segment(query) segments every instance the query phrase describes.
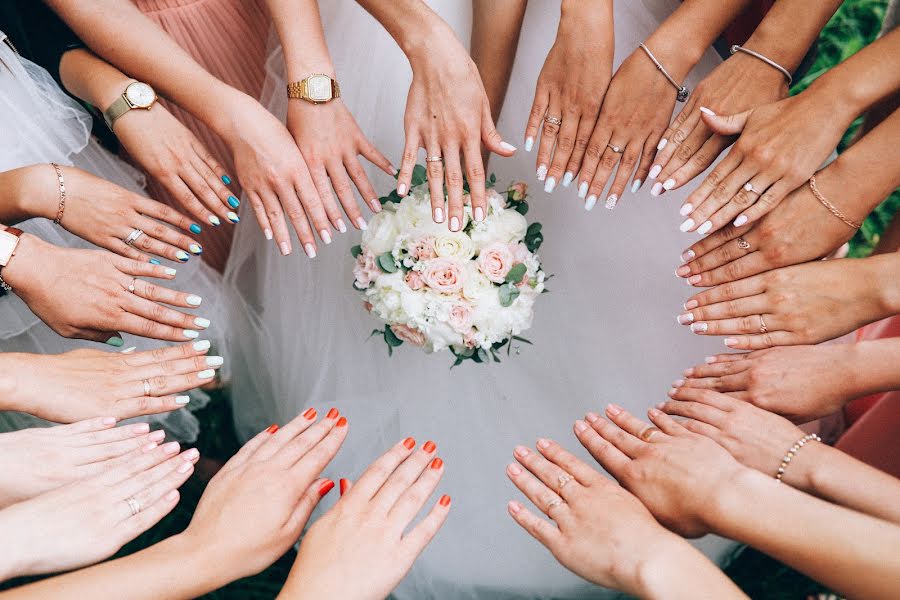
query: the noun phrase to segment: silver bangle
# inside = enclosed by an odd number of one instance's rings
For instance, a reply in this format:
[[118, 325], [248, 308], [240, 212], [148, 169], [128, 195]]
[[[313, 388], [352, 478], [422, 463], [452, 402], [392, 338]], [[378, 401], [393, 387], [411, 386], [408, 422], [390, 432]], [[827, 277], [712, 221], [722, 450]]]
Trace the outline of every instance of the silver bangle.
[[644, 43], [640, 43], [640, 48], [644, 51], [654, 64], [656, 67], [677, 90], [676, 100], [682, 103], [686, 101], [690, 93], [689, 89], [675, 81]]
[[792, 76], [789, 71], [774, 61], [759, 53], [739, 45], [732, 45], [730, 51], [732, 55], [740, 51], [752, 56], [760, 60], [781, 72], [786, 78], [788, 87], [792, 86]]
[[822, 442], [821, 438], [815, 434], [808, 434], [796, 442], [787, 452], [782, 459], [781, 463], [775, 475], [775, 479], [777, 482], [781, 482], [785, 471], [791, 461], [796, 454], [807, 442], [813, 441]]

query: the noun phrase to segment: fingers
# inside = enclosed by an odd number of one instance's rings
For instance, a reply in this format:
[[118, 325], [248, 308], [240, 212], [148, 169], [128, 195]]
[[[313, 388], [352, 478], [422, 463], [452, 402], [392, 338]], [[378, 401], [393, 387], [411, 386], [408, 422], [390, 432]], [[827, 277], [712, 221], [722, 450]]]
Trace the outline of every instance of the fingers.
[[334, 487], [334, 482], [328, 479], [320, 478], [312, 482], [300, 497], [294, 510], [289, 520], [289, 529], [294, 530], [301, 530], [309, 520], [312, 512], [318, 504]]
[[[747, 205], [756, 195], [746, 195], [746, 190], [742, 190], [745, 184], [756, 174], [755, 169], [746, 162], [742, 162], [739, 166], [726, 177], [720, 185], [716, 186], [702, 202], [692, 202], [691, 197], [688, 198], [688, 202], [681, 208], [683, 213], [688, 206], [694, 207], [680, 227], [681, 232], [695, 231], [702, 236], [712, 231], [712, 223], [708, 220], [711, 216], [730, 201], [738, 192], [745, 192], [740, 201]], [[672, 189], [666, 186], [671, 182], [674, 186], [674, 181], [670, 179], [663, 185], [668, 189]]]
[[428, 515], [403, 537], [402, 541], [409, 566], [431, 541], [443, 525], [449, 513], [451, 500], [449, 496], [444, 495], [439, 500]]
[[[739, 226], [755, 222], [767, 214], [779, 204], [796, 186], [792, 187], [793, 184], [782, 179], [767, 189], [761, 187], [758, 189], [766, 189], [759, 199], [734, 219], [733, 224]], [[731, 218], [731, 214], [722, 214], [721, 220], [727, 220]]]
[[252, 190], [248, 190], [246, 193], [260, 229], [267, 240], [272, 240], [274, 235], [271, 223], [268, 216], [266, 208], [259, 195]]
[[243, 445], [233, 457], [226, 462], [221, 471], [230, 471], [244, 464], [256, 455], [257, 452], [272, 440], [273, 435], [278, 431], [279, 427], [273, 424], [257, 434]]
[[[768, 189], [773, 182], [763, 174], [756, 174], [741, 187], [735, 195], [717, 209], [712, 202], [707, 201], [693, 213], [689, 215], [701, 224], [697, 231], [715, 231], [733, 222], [738, 214], [757, 203], [764, 191]], [[741, 220], [737, 226], [745, 225], [747, 220]], [[767, 199], [768, 208], [773, 207]], [[748, 190], [748, 186], [753, 188]]]
[[[412, 176], [421, 143], [421, 139], [417, 130], [407, 127], [407, 133], [404, 150], [402, 155], [400, 168], [397, 180], [397, 194], [404, 198], [411, 188]], [[434, 206], [434, 199], [432, 196], [432, 206]], [[429, 172], [429, 180], [431, 179]]]
[[573, 147], [566, 166], [566, 171], [563, 176], [562, 183], [564, 187], [568, 187], [574, 179], [581, 169], [587, 147], [596, 122], [596, 115], [592, 116], [588, 116], [582, 115], [577, 130]]
[[[281, 203], [276, 195], [270, 190], [266, 188], [258, 190], [257, 194], [265, 212], [265, 216], [272, 229], [273, 235], [281, 253], [284, 257], [292, 253], [292, 246], [289, 232], [283, 209]], [[307, 232], [306, 240], [311, 238], [311, 232]], [[258, 218], [261, 227], [263, 227], [263, 220]], [[253, 198], [253, 192], [248, 192], [251, 198]], [[295, 196], [291, 201], [297, 203]]]
[[609, 210], [613, 210], [617, 205], [624, 192], [629, 180], [642, 153], [643, 145], [632, 142], [626, 148], [616, 169], [616, 174], [605, 202], [605, 207]]
[[131, 540], [150, 529], [160, 521], [173, 510], [178, 503], [180, 497], [179, 492], [175, 489], [173, 489], [164, 494], [162, 498], [148, 507], [145, 508], [135, 516], [128, 519], [122, 524], [125, 530], [126, 542]]
[[[724, 183], [726, 179], [741, 163], [741, 157], [732, 149], [715, 167], [703, 180], [700, 184], [687, 198], [685, 204], [690, 206], [692, 211], [695, 207], [698, 207], [717, 189]], [[725, 188], [721, 188], [719, 193], [722, 202], [733, 196], [733, 193], [726, 195]], [[654, 186], [654, 190], [657, 190], [657, 195], [662, 192], [663, 182], [658, 182]], [[738, 185], [743, 185], [744, 181]], [[654, 174], [651, 170], [651, 176]], [[655, 187], [659, 184], [659, 188]]]
[[172, 174], [171, 176], [161, 179], [160, 182], [178, 202], [181, 207], [201, 223], [216, 226], [220, 223], [220, 219], [198, 200], [191, 188], [179, 176]]
[[[676, 182], [674, 187], [681, 187], [692, 180], [703, 172], [713, 164], [718, 156], [733, 143], [733, 138], [717, 135], [713, 135], [704, 141], [701, 140], [702, 145], [690, 156], [672, 173], [661, 173], [660, 178], [663, 182], [670, 178]], [[675, 165], [674, 159], [669, 165]]]
[[101, 482], [109, 486], [115, 485], [122, 481], [131, 480], [137, 475], [167, 460], [179, 452], [180, 446], [178, 442], [170, 442], [153, 448], [146, 452], [129, 455], [130, 460], [119, 463], [114, 468], [110, 469], [101, 476]]
[[[707, 334], [712, 333], [708, 322], [743, 316], [756, 315], [766, 312], [770, 307], [765, 295], [761, 294], [754, 296], [741, 298], [695, 308], [678, 316], [677, 321], [684, 326], [689, 326], [692, 332], [698, 334]], [[758, 320], [747, 323], [750, 332], [758, 330], [761, 324]]]
[[[273, 433], [270, 440], [253, 455], [255, 460], [270, 460], [290, 442], [306, 431], [316, 423], [317, 411], [313, 408], [308, 408], [281, 428], [276, 425], [271, 426], [269, 430]], [[339, 412], [335, 409], [331, 409], [324, 420], [319, 423], [319, 430], [311, 439], [322, 439], [336, 419]]]
[[[290, 203], [285, 205], [288, 217], [295, 230], [305, 252], [309, 258], [314, 258], [317, 254], [317, 246], [313, 231], [318, 231], [322, 241], [328, 239], [329, 222], [321, 199], [304, 164], [303, 169], [304, 173], [296, 178], [289, 189], [279, 190], [279, 197], [288, 197]], [[295, 201], [299, 199], [299, 204]]]
[[756, 335], [734, 335], [725, 339], [723, 343], [730, 348], [740, 350], [759, 350], [777, 346], [794, 345], [800, 343], [790, 332], [784, 331], [773, 331], [768, 333]]
[[718, 428], [722, 427], [726, 416], [724, 412], [719, 409], [709, 405], [696, 402], [671, 400], [665, 403], [660, 409], [667, 414], [683, 417], [706, 423]]
[[[597, 124], [589, 139], [584, 158], [578, 178], [579, 183], [578, 196], [581, 200], [586, 200], [591, 185], [601, 158], [608, 149], [607, 144], [609, 143], [612, 132], [605, 124], [601, 114]], [[596, 202], [596, 193], [590, 205], [586, 202], [585, 207], [589, 211]]]
[[367, 502], [371, 500], [392, 473], [411, 453], [416, 441], [412, 438], [407, 438], [397, 443], [383, 455], [370, 465], [348, 493], [346, 497], [351, 498], [358, 496]]
[[564, 111], [563, 122], [559, 130], [548, 171], [544, 189], [548, 193], [553, 192], [557, 184], [563, 177], [564, 170], [568, 164], [574, 148], [575, 141], [580, 125], [579, 114], [568, 107]]
[[648, 409], [648, 415], [650, 419], [664, 434], [672, 436], [677, 436], [686, 434], [688, 432], [683, 426], [666, 414], [655, 408]]
[[[195, 255], [202, 253], [202, 247], [188, 236], [181, 234], [167, 226], [152, 219], [142, 216], [135, 218], [134, 224], [136, 228], [140, 229], [145, 233], [134, 244], [133, 249], [141, 250], [149, 254], [167, 258], [174, 261], [183, 262], [184, 253], [188, 252]], [[129, 230], [123, 233], [123, 238], [128, 235]]]
[[545, 485], [567, 501], [577, 494], [583, 487], [578, 478], [572, 479], [573, 475], [554, 463], [548, 460], [541, 454], [542, 446], [550, 447], [551, 441], [544, 439], [539, 439], [537, 443], [538, 452], [535, 452], [524, 446], [515, 447], [514, 455], [516, 459]]
[[[390, 511], [388, 519], [395, 520], [400, 525], [400, 529], [405, 530], [408, 525], [416, 516], [436, 489], [444, 473], [444, 463], [439, 459], [432, 459], [426, 462], [427, 467], [423, 467], [420, 471], [420, 475], [403, 491], [396, 503]], [[406, 462], [410, 462], [411, 456]]]
[[[463, 195], [463, 186], [464, 180], [459, 155], [459, 148], [448, 144], [442, 150], [447, 188], [448, 206], [448, 223], [451, 231], [459, 231], [462, 227], [464, 220]], [[484, 200], [483, 177], [483, 168], [479, 165], [474, 168], [481, 174], [482, 184], [481, 197], [479, 204], [483, 206]], [[475, 195], [474, 190], [471, 196], [474, 202]], [[441, 199], [444, 191], [441, 191]], [[480, 164], [480, 153], [478, 159]]]
[[691, 285], [708, 287], [715, 286], [755, 276], [770, 270], [774, 267], [762, 252], [753, 252], [747, 256], [725, 264], [710, 271], [691, 276], [689, 280]]
[[504, 141], [496, 128], [491, 115], [490, 105], [485, 96], [485, 98], [482, 104], [481, 119], [481, 141], [490, 152], [506, 157], [512, 156], [515, 152], [516, 148]]
[[[516, 487], [525, 494], [528, 499], [545, 514], [558, 523], [572, 522], [571, 507], [560, 496], [537, 477], [529, 470], [516, 463], [512, 463], [506, 468], [507, 475]], [[521, 446], [516, 448], [515, 455], [517, 460], [521, 461], [520, 450], [525, 450], [533, 457], [532, 466], [540, 463], [549, 464], [544, 458]], [[571, 482], [566, 487], [573, 486], [576, 482]]]
[[556, 139], [561, 127], [554, 119], [561, 121], [564, 115], [562, 114], [558, 96], [554, 94], [549, 97], [549, 107], [545, 116], [542, 117], [541, 135], [536, 160], [536, 176], [539, 181], [545, 181], [551, 160], [553, 151], [556, 143]]
[[292, 477], [299, 481], [308, 480], [320, 474], [335, 456], [346, 438], [348, 431], [348, 420], [342, 416], [335, 420], [326, 418], [321, 429], [326, 433], [323, 437], [307, 447], [309, 440], [313, 440], [318, 428], [314, 426], [287, 444], [280, 454], [284, 455], [283, 460], [289, 461], [296, 457], [296, 461], [291, 469]]
[[[362, 217], [353, 192], [353, 185], [344, 162], [338, 162], [329, 166], [328, 173], [343, 210], [352, 224], [357, 224]], [[341, 233], [347, 233], [347, 226], [340, 214], [333, 221], [333, 226]], [[366, 178], [365, 185], [371, 187]], [[365, 178], [364, 170], [362, 176]], [[352, 162], [356, 162], [354, 157]], [[361, 189], [359, 193], [363, 193]]]
[[[210, 186], [206, 179], [197, 169], [194, 165], [190, 163], [184, 167], [179, 174], [181, 178], [190, 189], [194, 196], [199, 199], [207, 210], [216, 216], [219, 221], [226, 217], [228, 210], [223, 201]], [[218, 225], [215, 221], [207, 216], [207, 222]], [[212, 174], [205, 167], [203, 170]], [[199, 161], [196, 161], [197, 164], [203, 164]]]
[[627, 411], [614, 404], [609, 404], [606, 409], [606, 415], [619, 427], [636, 438], [645, 441], [650, 441], [650, 437], [644, 437], [650, 425], [634, 416]]
[[[135, 289], [133, 293], [138, 297], [154, 303], [159, 303], [186, 308], [193, 308], [199, 305], [198, 302], [199, 297], [195, 295], [176, 291], [160, 286], [153, 284], [142, 279], [134, 279], [129, 285], [133, 284]], [[208, 322], [204, 319], [197, 323], [193, 323], [193, 316], [189, 324], [193, 326], [204, 327], [208, 326]], [[207, 325], [201, 325], [204, 321]]]
[[[469, 184], [471, 201], [474, 220], [478, 222], [482, 221], [487, 213], [487, 206], [485, 182], [485, 171], [480, 148], [477, 145], [473, 144], [466, 147], [464, 155], [466, 167], [466, 176]], [[464, 218], [460, 221], [464, 224]]]
[[[446, 217], [445, 212], [445, 197], [443, 189], [444, 181], [444, 167], [443, 160], [427, 160], [431, 158], [441, 157], [441, 151], [439, 146], [433, 142], [426, 142], [426, 170], [432, 209], [432, 217], [435, 223], [443, 223]], [[451, 191], [448, 188], [448, 197]]]
[[633, 178], [631, 189], [632, 195], [637, 192], [650, 175], [651, 170], [656, 167], [651, 167], [655, 152], [659, 142], [659, 136], [658, 132], [651, 132], [650, 136], [644, 141], [638, 166]]
[[699, 118], [700, 112], [694, 100], [690, 99], [687, 106], [682, 109], [662, 135], [653, 165], [659, 167], [656, 178], [664, 182], [694, 151], [708, 135], [708, 131]]
[[[133, 486], [124, 498], [134, 497], [141, 509], [151, 506], [163, 498], [167, 493], [180, 487], [190, 476], [193, 472], [194, 464], [199, 457], [199, 452], [195, 449], [191, 449], [165, 462], [142, 474], [132, 482]], [[126, 502], [124, 520], [133, 517]]]
[[715, 390], [721, 392], [730, 392], [746, 390], [748, 380], [746, 371], [735, 375], [726, 375], [714, 377], [690, 378], [683, 380], [679, 380], [673, 383], [673, 390], [670, 390], [670, 394], [675, 390], [682, 388]]
[[691, 401], [711, 406], [723, 412], [729, 412], [735, 409], [739, 405], [739, 401], [736, 400], [730, 395], [719, 393], [714, 391], [684, 388], [677, 390], [670, 395], [677, 400], [686, 401]]
[[417, 450], [405, 458], [388, 478], [372, 500], [385, 512], [389, 512], [406, 491], [419, 477], [427, 467], [434, 470], [443, 472], [443, 460], [435, 458], [436, 446], [434, 442], [428, 441]]
[[[687, 250], [681, 258], [688, 258], [688, 262], [677, 269], [676, 274], [681, 277], [688, 278], [692, 275], [697, 275], [737, 260], [758, 251], [757, 237], [755, 229], [739, 230], [733, 227], [728, 227], [715, 233], [706, 239], [715, 238], [715, 242], [705, 245], [699, 255], [692, 249]], [[700, 279], [693, 279], [694, 282], [699, 283]]]
[[209, 341], [205, 340], [198, 340], [193, 342], [171, 346], [162, 347], [152, 350], [136, 352], [132, 354], [128, 354], [121, 356], [121, 360], [130, 367], [140, 367], [168, 361], [172, 361], [206, 355], [211, 345]]
[[147, 262], [142, 262], [113, 255], [109, 258], [114, 266], [123, 274], [135, 277], [148, 277], [169, 280], [174, 279], [177, 272], [175, 269], [165, 267]]
[[511, 500], [508, 505], [508, 511], [514, 520], [533, 537], [552, 552], [555, 552], [563, 541], [563, 535], [558, 528], [545, 520], [535, 515], [530, 511], [519, 503]]
[[752, 109], [733, 115], [716, 115], [711, 111], [702, 113], [701, 118], [708, 127], [716, 133], [723, 135], [737, 135], [743, 130], [749, 117], [752, 113], [753, 109]]
[[[589, 187], [587, 203], [593, 205], [598, 197], [602, 194], [614, 169], [619, 162], [621, 155], [608, 146], [602, 154], [593, 179]], [[611, 141], [609, 145], [615, 145]], [[629, 151], [626, 146], [625, 151]]]
[[534, 142], [538, 135], [539, 129], [548, 110], [550, 96], [549, 89], [543, 85], [539, 80], [536, 90], [535, 95], [525, 131], [525, 138], [524, 142], [526, 152], [531, 152], [533, 147]]
[[196, 233], [196, 230], [199, 225], [192, 229], [193, 221], [185, 215], [171, 207], [155, 200], [134, 194], [134, 204], [136, 212], [147, 217], [169, 224], [180, 230]]
[[635, 458], [643, 449], [645, 444], [636, 437], [627, 432], [618, 426], [594, 415], [589, 413], [587, 417], [589, 423], [599, 435], [614, 446], [629, 458]]
[[[755, 313], [733, 318], [727, 318], [694, 323], [697, 327], [691, 332], [700, 335], [757, 334], [755, 333], [765, 334], [767, 330], [773, 332], [782, 331], [781, 318], [777, 315], [766, 314], [764, 310]], [[759, 303], [765, 305], [764, 300]], [[765, 322], [766, 327], [762, 326]]]
[[[585, 448], [604, 469], [618, 479], [626, 465], [630, 462], [630, 458], [599, 435], [595, 429], [585, 421], [577, 420], [574, 426], [574, 431], [576, 436]], [[589, 412], [588, 421], [593, 422], [600, 418], [596, 415]]]
[[765, 282], [762, 276], [755, 276], [719, 285], [694, 295], [685, 304], [685, 310], [692, 310], [699, 306], [705, 306], [719, 302], [757, 295], [763, 293], [766, 287]]
[[228, 219], [228, 212], [235, 210], [240, 206], [240, 202], [223, 183], [217, 174], [224, 171], [215, 159], [208, 152], [204, 152], [205, 157], [198, 152], [198, 156], [190, 163], [204, 182], [212, 196], [204, 193], [204, 198], [215, 198], [216, 202], [208, 207], [222, 217]]
[[[117, 440], [110, 440], [106, 442], [99, 442], [83, 448], [83, 459], [82, 465], [89, 465], [111, 460], [152, 444], [157, 444], [165, 440], [165, 430], [157, 430], [152, 432], [147, 432], [142, 435], [131, 433], [130, 437]], [[123, 426], [115, 429], [131, 430], [131, 426]], [[148, 427], [148, 424], [139, 424]]]
[[104, 431], [112, 429], [116, 425], [117, 421], [116, 417], [109, 416], [107, 417], [98, 417], [79, 421], [66, 425], [54, 428], [53, 431], [66, 435]]
[[[135, 293], [127, 295], [121, 305], [133, 315], [144, 318], [152, 322], [171, 326], [177, 328], [182, 328], [185, 332], [190, 331], [190, 333], [183, 333], [182, 339], [192, 339], [199, 336], [197, 330], [207, 328], [210, 324], [210, 320], [200, 317], [195, 317], [186, 313], [163, 306], [159, 301], [147, 299], [138, 293], [142, 292], [152, 297], [166, 296], [166, 292], [152, 289], [156, 287], [137, 279], [135, 283]], [[180, 299], [186, 304], [186, 294], [176, 293], [178, 297], [170, 299], [174, 302]]]
[[566, 473], [574, 477], [582, 486], [587, 486], [597, 478], [597, 471], [573, 455], [557, 443], [551, 440], [539, 439], [536, 445], [537, 450], [547, 459], [559, 467]]
[[[182, 342], [187, 340], [196, 338], [199, 334], [194, 329], [181, 328], [161, 323], [130, 312], [124, 312], [119, 315], [116, 325], [120, 331], [151, 339]], [[170, 310], [151, 303], [149, 308], [144, 305], [139, 309], [134, 310], [152, 315], [156, 306], [162, 311]], [[132, 304], [136, 302], [133, 298]], [[142, 302], [148, 302], [142, 299]]]
[[[349, 157], [345, 159], [344, 165], [349, 176], [358, 190], [371, 211], [376, 214], [381, 211], [381, 204], [378, 196], [371, 184], [364, 170], [359, 161], [356, 157]], [[355, 228], [365, 231], [366, 225], [365, 220], [357, 208], [354, 215], [347, 214]], [[355, 202], [352, 207], [356, 207]]]

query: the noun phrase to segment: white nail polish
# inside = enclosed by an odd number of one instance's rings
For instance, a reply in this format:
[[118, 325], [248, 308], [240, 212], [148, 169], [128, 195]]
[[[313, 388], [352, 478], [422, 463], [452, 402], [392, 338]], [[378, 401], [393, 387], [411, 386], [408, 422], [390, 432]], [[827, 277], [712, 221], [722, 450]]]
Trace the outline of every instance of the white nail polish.
[[524, 146], [526, 151], [527, 152], [531, 152], [533, 147], [534, 139], [530, 136], [526, 138]]
[[359, 216], [356, 220], [357, 227], [362, 231], [366, 231], [367, 229], [367, 224], [364, 218]]
[[663, 189], [663, 185], [661, 183], [657, 182], [652, 186], [651, 191], [651, 196], [655, 196], [654, 197], [658, 196], [662, 193]]
[[695, 256], [695, 252], [689, 249], [682, 253], [681, 258], [683, 262], [686, 262], [692, 260]]
[[694, 320], [694, 315], [690, 312], [688, 312], [677, 316], [677, 322], [682, 325], [691, 324]]
[[500, 145], [503, 149], [507, 151], [514, 152], [518, 149], [505, 141], [501, 141]]
[[202, 302], [202, 297], [195, 295], [189, 295], [186, 299], [187, 303], [192, 306], [200, 306]]
[[585, 202], [584, 207], [586, 211], [591, 211], [595, 205], [597, 201], [597, 196], [593, 194], [587, 198]]
[[264, 235], [267, 240], [271, 241], [273, 238], [273, 232], [268, 228], [264, 230]]
[[405, 183], [402, 183], [398, 186], [397, 191], [398, 195], [402, 196], [406, 193], [407, 187]]
[[658, 176], [662, 169], [663, 168], [659, 165], [654, 165], [651, 169], [648, 175], [651, 180], [655, 180], [657, 176]]
[[175, 401], [176, 405], [185, 405], [189, 403], [190, 401], [190, 397], [185, 395], [181, 395], [183, 396], [176, 396]]
[[691, 331], [695, 333], [705, 333], [708, 329], [708, 324], [704, 322], [700, 322], [698, 323], [692, 323], [690, 327]]
[[484, 213], [483, 208], [479, 206], [474, 209], [474, 217], [476, 222], [480, 222], [484, 220]]
[[195, 244], [190, 244], [189, 247], [190, 252], [196, 255], [198, 255], [202, 253], [202, 249], [199, 245]]
[[686, 232], [694, 227], [695, 223], [692, 218], [688, 218], [681, 224], [679, 228], [681, 232]]
[[618, 200], [618, 196], [615, 194], [613, 194], [608, 197], [606, 201], [605, 206], [608, 210], [612, 210], [616, 207]]
[[639, 178], [633, 182], [633, 183], [631, 187], [631, 193], [634, 194], [640, 189], [642, 182]]
[[396, 176], [399, 172], [397, 168], [390, 164], [389, 169], [391, 171], [392, 175]]
[[544, 190], [547, 193], [551, 193], [554, 191], [556, 184], [556, 179], [552, 176], [547, 178], [545, 183]]
[[210, 223], [216, 226], [220, 225], [221, 221], [220, 220], [217, 216], [213, 215], [210, 215], [208, 219]]
[[668, 142], [667, 138], [662, 138], [659, 142], [657, 146], [657, 150], [659, 151], [663, 150], [666, 146]]
[[211, 345], [210, 341], [206, 340], [201, 340], [193, 343], [193, 349], [196, 351], [204, 351], [209, 349]]
[[133, 346], [120, 351], [120, 353], [124, 354], [128, 354], [132, 353], [137, 349], [135, 348], [137, 347]]
[[589, 183], [585, 181], [580, 184], [578, 192], [578, 197], [582, 199], [586, 197], [589, 187]]
[[459, 230], [460, 223], [458, 218], [454, 216], [450, 220], [450, 229], [455, 232]]
[[378, 214], [382, 209], [382, 205], [380, 201], [376, 198], [369, 201], [370, 207], [373, 213]]
[[676, 183], [674, 179], [670, 178], [663, 183], [663, 187], [666, 191], [670, 190], [674, 187]]
[[443, 208], [438, 207], [434, 209], [434, 221], [437, 223], [442, 223], [444, 220]]
[[323, 242], [327, 245], [331, 243], [332, 241], [330, 233], [326, 230], [324, 229], [319, 231], [320, 235], [320, 236]]
[[220, 366], [224, 364], [224, 358], [220, 356], [210, 356], [206, 358], [206, 364], [211, 367]]
[[291, 249], [288, 243], [286, 241], [280, 243], [280, 250], [283, 256], [287, 256], [291, 253]]
[[200, 317], [196, 317], [194, 320], [194, 324], [198, 327], [204, 329], [208, 328], [211, 323], [209, 319], [204, 318]]
[[700, 107], [701, 112], [710, 116], [717, 116], [716, 113], [708, 108], [704, 107]]
[[235, 224], [241, 221], [239, 217], [235, 212], [231, 211], [229, 211], [226, 215], [229, 221]]
[[215, 371], [211, 369], [207, 369], [202, 371], [197, 374], [198, 378], [203, 379], [210, 379], [214, 377], [215, 373]]
[[195, 339], [199, 337], [199, 333], [197, 331], [191, 330], [183, 330], [183, 334], [185, 338], [190, 339]]
[[340, 233], [346, 233], [347, 229], [345, 222], [341, 219], [337, 219], [337, 226]]
[[543, 181], [547, 175], [548, 167], [542, 163], [538, 168], [536, 172], [536, 176], [538, 180]]
[[747, 215], [739, 215], [735, 220], [733, 224], [734, 224], [735, 227], [739, 227], [747, 223], [749, 218], [745, 216]]
[[562, 186], [567, 188], [572, 182], [574, 178], [574, 174], [571, 172], [567, 171], [566, 173], [565, 171], [562, 181]]
[[178, 250], [176, 253], [176, 257], [179, 261], [183, 262], [188, 261], [189, 257], [188, 253], [187, 253], [182, 250]]
[[680, 216], [686, 216], [692, 212], [693, 210], [693, 205], [689, 203], [687, 203], [682, 206], [679, 212]]
[[311, 258], [315, 258], [317, 255], [316, 250], [313, 244], [309, 243], [308, 243], [304, 245], [304, 250], [308, 257]]
[[706, 221], [698, 228], [697, 233], [700, 235], [704, 235], [709, 232], [712, 228], [713, 224], [712, 225], [711, 221]]
[[174, 276], [177, 274], [177, 270], [173, 268], [169, 268], [167, 267], [164, 272], [168, 275]]

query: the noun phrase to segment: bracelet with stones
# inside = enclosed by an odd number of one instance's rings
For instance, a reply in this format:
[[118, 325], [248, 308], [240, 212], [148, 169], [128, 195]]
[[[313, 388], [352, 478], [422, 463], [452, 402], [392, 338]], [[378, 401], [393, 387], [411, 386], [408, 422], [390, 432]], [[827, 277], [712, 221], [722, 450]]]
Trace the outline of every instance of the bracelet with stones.
[[807, 442], [814, 441], [822, 442], [821, 438], [816, 434], [812, 433], [805, 436], [796, 442], [787, 452], [782, 459], [782, 461], [775, 475], [776, 481], [781, 482], [785, 471], [787, 467], [795, 455]]

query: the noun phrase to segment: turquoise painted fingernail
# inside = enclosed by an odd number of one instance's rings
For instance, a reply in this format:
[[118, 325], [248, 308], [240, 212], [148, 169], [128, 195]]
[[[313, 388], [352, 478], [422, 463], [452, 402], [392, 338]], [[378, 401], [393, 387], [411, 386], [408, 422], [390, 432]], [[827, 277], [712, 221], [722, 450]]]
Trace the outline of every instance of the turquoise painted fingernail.
[[200, 226], [197, 224], [191, 224], [189, 230], [195, 234], [200, 234], [202, 230]]
[[161, 265], [160, 261], [154, 258], [152, 258], [148, 261], [152, 264], [157, 265]]
[[231, 222], [236, 224], [236, 223], [240, 222], [240, 218], [239, 217], [236, 213], [232, 212], [228, 212], [227, 215], [228, 218]]
[[221, 177], [222, 182], [227, 185], [231, 184], [232, 180], [231, 179], [227, 174], [223, 174]]
[[122, 347], [124, 343], [123, 339], [118, 336], [114, 336], [109, 338], [105, 343], [111, 346], [116, 347]]
[[240, 202], [236, 197], [232, 195], [233, 196], [229, 196], [227, 200], [229, 205], [233, 208], [237, 208], [240, 206]]

